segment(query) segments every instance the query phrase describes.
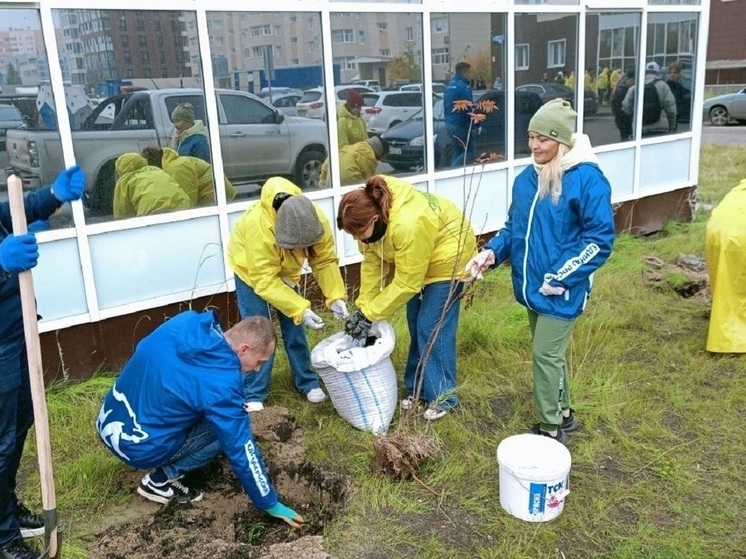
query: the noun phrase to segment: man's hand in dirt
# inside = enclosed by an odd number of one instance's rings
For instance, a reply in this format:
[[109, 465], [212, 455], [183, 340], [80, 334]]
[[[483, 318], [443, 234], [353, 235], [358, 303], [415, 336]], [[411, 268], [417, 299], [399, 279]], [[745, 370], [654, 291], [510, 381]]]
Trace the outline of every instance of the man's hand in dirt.
[[278, 501], [274, 506], [266, 510], [267, 513], [272, 516], [280, 519], [284, 521], [293, 528], [296, 529], [300, 528], [305, 522], [302, 516]]

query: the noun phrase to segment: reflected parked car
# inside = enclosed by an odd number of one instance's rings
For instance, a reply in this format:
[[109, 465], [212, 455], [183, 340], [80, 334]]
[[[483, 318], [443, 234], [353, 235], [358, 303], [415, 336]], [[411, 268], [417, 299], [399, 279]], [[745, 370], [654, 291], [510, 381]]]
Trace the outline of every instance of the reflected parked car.
[[[570, 88], [564, 85], [549, 82], [545, 83], [541, 83], [525, 84], [517, 87], [515, 91], [521, 91], [535, 93], [540, 97], [543, 104], [553, 99], [563, 99], [569, 101], [574, 108], [575, 101], [575, 92]], [[598, 103], [596, 93], [586, 90], [584, 96], [584, 112], [585, 116], [592, 116], [596, 114], [598, 110]]]
[[302, 93], [288, 92], [275, 92], [273, 89], [271, 95], [267, 92], [263, 92], [258, 95], [273, 106], [282, 113], [288, 116], [297, 116], [296, 106], [302, 97]]
[[364, 105], [361, 112], [361, 116], [366, 122], [369, 135], [380, 135], [391, 127], [396, 125], [408, 119], [422, 109], [422, 93], [414, 91], [385, 91], [381, 92], [362, 94]]
[[703, 117], [708, 120], [715, 126], [724, 126], [728, 124], [736, 122], [746, 124], [746, 88], [734, 93], [716, 96], [706, 100], [703, 104]]
[[[404, 122], [391, 128], [380, 136], [388, 143], [388, 154], [381, 159], [398, 171], [424, 168], [424, 147], [425, 143], [423, 114], [420, 110], [416, 115]], [[495, 103], [495, 111], [486, 115], [486, 120], [481, 124], [482, 132], [475, 136], [477, 154], [490, 153], [504, 154], [506, 150], [505, 135], [505, 95], [503, 91], [489, 90], [478, 98], [477, 102], [488, 99]], [[536, 93], [524, 92], [516, 92], [515, 121], [515, 154], [528, 155], [528, 125], [531, 118], [543, 103]], [[438, 98], [433, 106], [435, 144], [434, 155], [436, 168], [449, 166], [452, 159], [452, 145], [445, 126], [443, 100]]]
[[[326, 119], [325, 98], [324, 88], [319, 86], [304, 91], [302, 97], [296, 105], [297, 116], [324, 120]], [[343, 85], [334, 87], [338, 104], [346, 100], [348, 89], [354, 89], [361, 93], [375, 93], [372, 89], [364, 86], [354, 85]]]
[[10, 129], [24, 128], [26, 124], [21, 112], [16, 106], [9, 104], [0, 104], [0, 150], [6, 150], [6, 139], [7, 131]]

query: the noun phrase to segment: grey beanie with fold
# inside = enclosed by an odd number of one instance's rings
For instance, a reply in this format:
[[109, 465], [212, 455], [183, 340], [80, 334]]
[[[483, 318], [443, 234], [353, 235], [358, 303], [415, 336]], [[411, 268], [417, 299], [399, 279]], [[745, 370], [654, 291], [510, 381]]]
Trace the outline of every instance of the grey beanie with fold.
[[316, 243], [323, 236], [323, 228], [312, 202], [303, 195], [293, 195], [285, 200], [277, 211], [275, 226], [276, 245], [281, 248], [290, 249], [308, 248]]

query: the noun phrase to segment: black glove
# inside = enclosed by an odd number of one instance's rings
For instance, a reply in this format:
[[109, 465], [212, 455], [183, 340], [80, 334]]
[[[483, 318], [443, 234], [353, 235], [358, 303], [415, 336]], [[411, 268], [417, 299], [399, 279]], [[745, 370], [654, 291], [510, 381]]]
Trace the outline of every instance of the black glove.
[[363, 314], [358, 308], [354, 313], [352, 313], [345, 323], [345, 333], [354, 339], [358, 340], [367, 338], [372, 324]]

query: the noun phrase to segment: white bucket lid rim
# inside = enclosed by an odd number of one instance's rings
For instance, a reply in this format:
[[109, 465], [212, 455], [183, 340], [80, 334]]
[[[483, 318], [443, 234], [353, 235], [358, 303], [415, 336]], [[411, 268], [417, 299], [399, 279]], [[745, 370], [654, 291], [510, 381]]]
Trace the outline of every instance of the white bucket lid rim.
[[499, 443], [497, 450], [497, 460], [501, 467], [506, 468], [511, 474], [524, 479], [535, 481], [550, 481], [565, 477], [571, 468], [571, 455], [568, 449], [562, 444], [549, 438], [531, 434], [521, 434], [508, 437]]

